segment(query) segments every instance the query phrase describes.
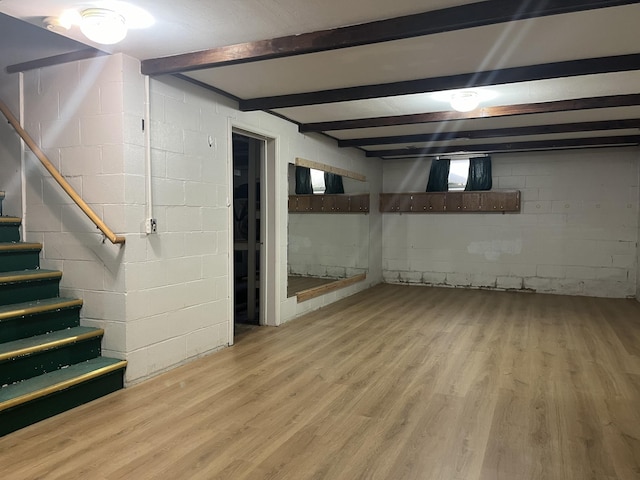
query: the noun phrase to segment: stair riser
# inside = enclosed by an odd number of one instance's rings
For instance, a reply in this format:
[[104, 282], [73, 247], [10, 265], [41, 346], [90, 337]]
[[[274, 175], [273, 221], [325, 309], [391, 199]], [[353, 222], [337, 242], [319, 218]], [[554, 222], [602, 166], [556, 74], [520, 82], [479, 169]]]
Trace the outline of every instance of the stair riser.
[[0, 322], [0, 343], [7, 342], [55, 331], [74, 327], [79, 325], [79, 315], [80, 307], [76, 307], [55, 311], [45, 312], [34, 315], [7, 320]]
[[0, 242], [16, 242], [20, 241], [20, 236], [19, 227], [14, 225], [4, 225], [0, 224]]
[[45, 419], [76, 407], [123, 388], [123, 369], [114, 372], [51, 395], [17, 407], [0, 412], [0, 436], [2, 436]]
[[6, 305], [14, 303], [18, 303], [44, 299], [59, 296], [59, 278], [36, 281], [15, 283], [0, 285], [0, 305]]
[[75, 343], [67, 346], [17, 358], [0, 363], [0, 385], [9, 384], [30, 378], [59, 369], [62, 366], [78, 363], [100, 356], [101, 352], [101, 337], [97, 337], [91, 339]]
[[32, 269], [37, 269], [39, 266], [39, 252], [35, 251], [27, 251], [23, 252], [0, 252], [0, 272], [5, 272]]

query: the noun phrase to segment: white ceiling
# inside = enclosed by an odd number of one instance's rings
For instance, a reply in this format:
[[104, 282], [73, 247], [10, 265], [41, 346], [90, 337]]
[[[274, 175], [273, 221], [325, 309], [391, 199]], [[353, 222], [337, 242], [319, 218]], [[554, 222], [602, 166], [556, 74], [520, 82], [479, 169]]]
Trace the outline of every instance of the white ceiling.
[[[372, 44], [190, 71], [185, 75], [243, 100], [446, 76], [583, 59], [640, 53], [640, 2], [627, 5], [500, 23]], [[306, 33], [431, 11], [476, 2], [455, 0], [422, 0], [322, 0], [218, 0], [214, 2], [202, 0], [141, 0], [134, 3], [154, 16], [156, 23], [147, 30], [132, 30], [121, 44], [111, 48], [94, 45], [110, 52], [123, 52], [141, 60], [157, 58], [237, 44]], [[478, 87], [473, 90], [489, 93], [481, 106], [491, 107], [640, 93], [640, 69], [626, 72], [596, 74]], [[619, 107], [440, 122], [325, 131], [329, 136], [339, 139], [532, 126], [580, 122], [640, 118], [640, 106]], [[449, 93], [428, 92], [415, 94], [271, 109], [298, 124], [448, 111]], [[115, 5], [122, 2], [99, 1], [75, 2], [64, 0], [0, 0], [0, 12], [41, 27], [44, 17], [56, 15], [68, 8]], [[426, 146], [476, 144], [632, 135], [639, 135], [640, 129], [605, 130], [439, 142], [415, 142], [365, 146], [366, 151]], [[75, 26], [63, 35], [90, 45]]]
[[[119, 45], [109, 48], [93, 45], [111, 53], [122, 52], [139, 59], [153, 58], [207, 49], [214, 47], [291, 35], [361, 23], [469, 3], [474, 1], [446, 0], [429, 0], [427, 9], [423, 0], [298, 0], [136, 0], [130, 2], [150, 13], [157, 20], [152, 27], [143, 31], [130, 31], [127, 38]], [[0, 0], [0, 12], [40, 26], [45, 17], [58, 15], [68, 8], [82, 9], [103, 6], [116, 6], [122, 1], [114, 0], [75, 1], [71, 0]], [[66, 36], [89, 44], [74, 27]]]

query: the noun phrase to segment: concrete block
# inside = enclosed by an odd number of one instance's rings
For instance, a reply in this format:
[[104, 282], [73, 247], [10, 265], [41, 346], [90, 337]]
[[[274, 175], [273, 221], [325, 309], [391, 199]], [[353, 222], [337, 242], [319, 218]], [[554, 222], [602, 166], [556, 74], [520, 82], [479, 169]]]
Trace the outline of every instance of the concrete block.
[[555, 178], [553, 175], [531, 175], [526, 177], [526, 188], [547, 188], [553, 185]]
[[551, 201], [539, 200], [535, 201], [524, 201], [522, 205], [522, 212], [528, 214], [547, 214], [551, 213]]
[[185, 204], [185, 184], [183, 181], [160, 178], [152, 178], [152, 186], [154, 194], [154, 205], [160, 205], [173, 206]]
[[144, 379], [149, 375], [148, 354], [147, 349], [143, 348], [135, 351], [130, 351], [126, 353], [126, 358], [128, 363], [125, 372], [125, 378], [127, 383], [130, 384], [138, 382]]
[[99, 263], [92, 260], [91, 261], [73, 260], [64, 260], [64, 274], [60, 285], [71, 286], [82, 286], [83, 289], [99, 291], [104, 289], [104, 284], [103, 275], [104, 277], [103, 266]]
[[44, 232], [61, 232], [63, 229], [61, 220], [62, 206], [60, 205], [29, 205], [28, 209], [29, 221], [29, 228], [35, 231]]
[[344, 278], [347, 276], [345, 267], [337, 266], [327, 266], [326, 268], [327, 276], [328, 276], [332, 278]]
[[523, 289], [523, 278], [519, 277], [511, 276], [498, 276], [496, 279], [496, 287], [501, 289], [514, 290], [518, 290]]
[[635, 291], [634, 287], [628, 282], [621, 282], [605, 280], [585, 280], [584, 294], [589, 296], [609, 298], [626, 298], [634, 296]]
[[147, 352], [148, 370], [148, 374], [155, 374], [163, 371], [170, 367], [177, 365], [186, 359], [186, 340], [183, 336], [178, 338], [170, 339], [166, 341], [152, 345], [146, 348]]
[[151, 120], [151, 136], [152, 148], [177, 153], [184, 153], [184, 134], [180, 126], [173, 123], [168, 123], [155, 121]]
[[142, 128], [142, 121], [140, 116], [127, 113], [123, 114], [123, 143], [129, 145], [133, 145], [141, 147], [145, 147], [145, 134]]
[[420, 272], [403, 271], [399, 272], [399, 278], [400, 282], [407, 283], [422, 283], [422, 273]]
[[522, 189], [526, 187], [526, 176], [502, 176], [498, 178], [498, 187], [505, 189]]
[[186, 337], [186, 352], [187, 358], [194, 357], [222, 347], [224, 345], [219, 337], [219, 329], [217, 325], [213, 325], [194, 332], [189, 333]]
[[149, 316], [138, 319], [134, 321], [127, 322], [126, 327], [126, 345], [127, 351], [132, 351], [147, 347], [154, 344], [164, 341], [168, 338], [167, 330], [167, 326], [169, 322], [169, 318], [168, 314], [161, 314], [159, 315]]
[[496, 276], [478, 273], [472, 273], [469, 277], [471, 286], [475, 287], [488, 288], [495, 288], [497, 285], [497, 281]]
[[167, 207], [166, 214], [166, 231], [171, 232], [202, 232], [202, 212], [200, 207], [175, 206], [177, 207]]
[[167, 152], [167, 178], [180, 180], [201, 181], [202, 177], [202, 159], [199, 157], [185, 155], [172, 152]]
[[566, 266], [565, 269], [566, 274], [566, 278], [576, 279], [581, 280], [589, 280], [597, 278], [596, 271], [599, 269], [595, 267], [579, 266]]
[[453, 286], [471, 286], [471, 280], [468, 274], [460, 273], [448, 273], [447, 275], [446, 284]]
[[446, 279], [447, 277], [446, 273], [434, 272], [424, 272], [422, 275], [422, 283], [430, 285], [442, 285], [446, 283]]
[[190, 95], [187, 93], [184, 98], [178, 99], [169, 97], [165, 98], [164, 104], [165, 110], [165, 120], [179, 126], [182, 130], [198, 131], [199, 127], [199, 111], [200, 109], [196, 102], [190, 101], [191, 105], [187, 104]]
[[596, 275], [596, 279], [620, 282], [627, 282], [629, 275], [629, 269], [621, 268], [617, 268], [611, 267], [609, 268], [599, 268], [595, 269]]
[[83, 178], [83, 186], [85, 201], [92, 203], [104, 204], [125, 203], [126, 199], [125, 180], [125, 176], [121, 174], [103, 175], [88, 176]]
[[564, 266], [554, 265], [538, 265], [536, 271], [536, 276], [540, 277], [557, 278], [566, 278], [566, 269]]
[[399, 283], [400, 281], [400, 273], [399, 271], [391, 270], [383, 270], [383, 281], [386, 283]]
[[79, 127], [79, 138], [77, 144], [90, 145], [97, 145], [120, 144], [124, 143], [124, 114], [119, 113], [115, 114], [109, 114], [88, 116], [80, 118]]
[[551, 280], [552, 279], [535, 277], [531, 277], [529, 278], [524, 278], [523, 284], [524, 288], [538, 292], [554, 292], [554, 286]]

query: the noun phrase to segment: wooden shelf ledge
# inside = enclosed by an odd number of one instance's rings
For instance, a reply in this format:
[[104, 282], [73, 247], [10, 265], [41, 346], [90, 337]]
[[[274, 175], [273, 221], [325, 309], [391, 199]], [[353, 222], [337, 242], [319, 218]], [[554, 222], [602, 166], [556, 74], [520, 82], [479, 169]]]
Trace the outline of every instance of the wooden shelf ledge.
[[362, 273], [348, 278], [342, 279], [316, 287], [301, 291], [296, 293], [297, 303], [302, 302], [351, 285], [357, 283], [366, 279], [366, 273]]
[[289, 195], [288, 211], [291, 213], [368, 213], [370, 208], [370, 197], [368, 193], [365, 194], [325, 194]]
[[381, 193], [379, 211], [383, 213], [490, 213], [521, 212], [520, 190], [492, 190], [490, 191], [460, 191], [438, 192], [390, 193]]

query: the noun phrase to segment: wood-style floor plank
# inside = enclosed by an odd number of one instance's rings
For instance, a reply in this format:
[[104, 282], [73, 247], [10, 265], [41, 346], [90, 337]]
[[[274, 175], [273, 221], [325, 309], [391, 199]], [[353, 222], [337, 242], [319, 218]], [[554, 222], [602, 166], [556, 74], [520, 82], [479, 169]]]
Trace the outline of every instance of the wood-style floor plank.
[[97, 479], [352, 480], [363, 479], [436, 480], [638, 480], [640, 476], [640, 305], [637, 301], [389, 285], [379, 285], [277, 328], [252, 328], [237, 338], [237, 345], [0, 439], [0, 471], [3, 479]]

